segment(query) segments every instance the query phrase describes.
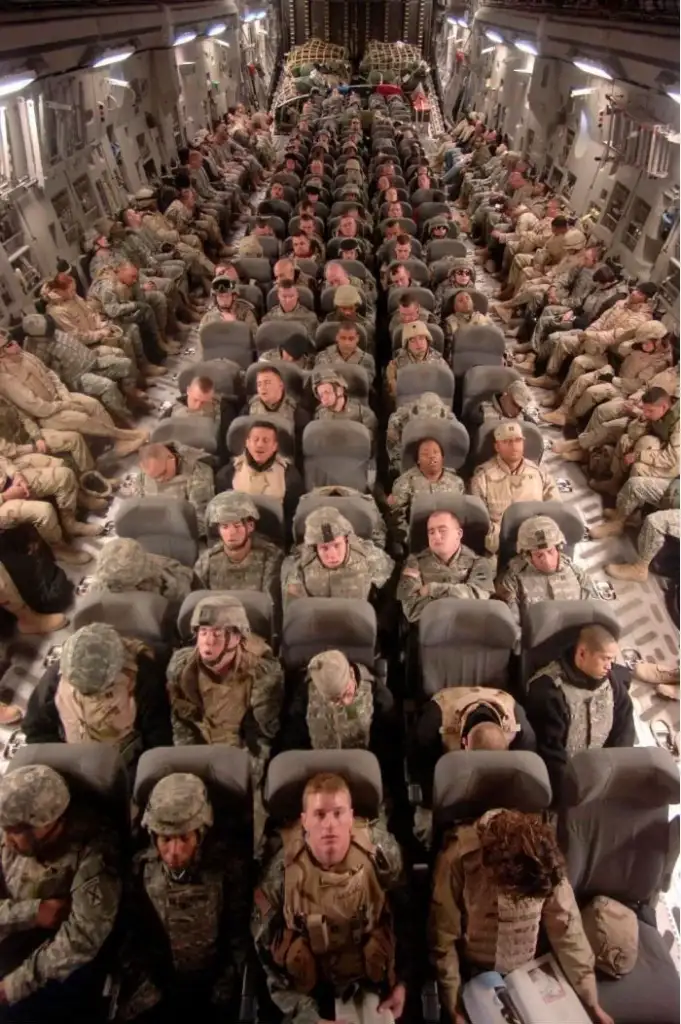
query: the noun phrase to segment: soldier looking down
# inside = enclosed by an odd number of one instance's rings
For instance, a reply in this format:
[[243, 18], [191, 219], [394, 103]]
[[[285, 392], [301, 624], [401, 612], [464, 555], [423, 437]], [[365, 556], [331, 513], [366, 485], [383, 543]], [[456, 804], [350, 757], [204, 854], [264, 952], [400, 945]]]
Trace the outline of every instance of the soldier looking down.
[[140, 450], [139, 461], [140, 469], [130, 488], [132, 494], [141, 496], [158, 495], [162, 494], [174, 500], [189, 501], [195, 509], [200, 536], [206, 536], [205, 510], [214, 493], [213, 471], [206, 454], [189, 446], [170, 444], [149, 444]]
[[175, 559], [147, 552], [140, 543], [131, 538], [112, 538], [103, 548], [98, 558], [94, 583], [94, 589], [113, 593], [138, 592], [157, 593], [171, 602], [179, 605], [191, 590], [194, 582], [193, 571]]

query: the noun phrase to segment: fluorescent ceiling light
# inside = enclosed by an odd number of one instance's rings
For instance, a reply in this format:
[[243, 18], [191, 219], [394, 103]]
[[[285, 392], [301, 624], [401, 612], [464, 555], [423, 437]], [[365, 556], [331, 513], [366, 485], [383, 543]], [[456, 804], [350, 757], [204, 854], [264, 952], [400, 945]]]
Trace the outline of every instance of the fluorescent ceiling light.
[[173, 43], [174, 47], [185, 45], [193, 41], [197, 38], [197, 33], [192, 31], [188, 31], [183, 33], [176, 37]]
[[667, 95], [671, 98], [677, 103], [681, 103], [681, 94], [677, 91], [667, 91]]
[[587, 61], [579, 60], [574, 60], [573, 63], [576, 67], [586, 74], [605, 79], [609, 81], [613, 81], [613, 76], [604, 68]]
[[452, 16], [447, 16], [447, 21], [449, 24], [454, 26], [458, 24], [458, 20], [456, 17]]
[[117, 51], [109, 51], [92, 63], [92, 68], [98, 68], [122, 62], [126, 60], [134, 54], [135, 50], [129, 47], [129, 48]]
[[21, 74], [4, 78], [0, 78], [0, 97], [8, 96], [19, 92], [34, 82], [37, 76], [32, 72], [26, 72]]
[[489, 31], [485, 31], [485, 36], [491, 41], [497, 44], [503, 43], [503, 39], [500, 34], [491, 30], [487, 30]]
[[492, 46], [482, 49], [481, 53], [483, 54], [487, 54], [494, 51], [496, 48], [495, 46]]
[[572, 98], [581, 96], [585, 96], [591, 94], [595, 91], [595, 87], [588, 87], [584, 88], [578, 88], [570, 90], [570, 97]]
[[458, 18], [457, 20], [456, 18], [456, 23], [461, 27], [468, 29], [468, 25], [467, 21], [463, 18]]
[[538, 51], [535, 45], [527, 41], [520, 40], [515, 42], [514, 45], [520, 51], [534, 56], [538, 56]]
[[525, 67], [527, 68], [520, 68], [514, 69], [516, 73], [525, 74], [529, 75], [533, 73], [533, 68], [529, 68]]
[[129, 82], [123, 79], [110, 77], [105, 80], [112, 85], [125, 88], [132, 88]]
[[219, 23], [212, 26], [207, 32], [207, 36], [213, 38], [221, 35], [226, 32], [226, 25], [223, 23]]
[[182, 61], [177, 63], [179, 67], [186, 66], [194, 66], [196, 62], [194, 61]]
[[256, 22], [265, 18], [267, 12], [263, 10], [247, 13], [242, 20], [246, 23]]

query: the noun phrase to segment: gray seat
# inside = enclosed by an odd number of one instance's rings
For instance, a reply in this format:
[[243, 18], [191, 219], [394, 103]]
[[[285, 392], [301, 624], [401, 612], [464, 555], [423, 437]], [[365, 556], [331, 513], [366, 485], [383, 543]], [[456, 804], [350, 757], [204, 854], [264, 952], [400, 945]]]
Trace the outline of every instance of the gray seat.
[[123, 499], [118, 505], [115, 515], [115, 527], [117, 536], [135, 539], [150, 553], [171, 557], [187, 566], [193, 566], [198, 556], [198, 529], [195, 510], [191, 503], [184, 501], [169, 501], [164, 495]]
[[429, 203], [433, 202], [437, 203], [445, 201], [445, 193], [439, 189], [424, 189], [418, 188], [412, 194], [411, 202], [414, 208], [420, 207], [424, 203]]
[[264, 301], [263, 292], [260, 286], [256, 284], [238, 284], [237, 289], [237, 295], [243, 298], [253, 306], [256, 318], [259, 321], [264, 312]]
[[279, 347], [290, 338], [297, 338], [302, 341], [308, 341], [307, 333], [302, 323], [279, 320], [264, 323], [259, 326], [255, 336], [255, 347], [257, 355], [260, 356], [268, 350]]
[[319, 264], [311, 259], [297, 259], [296, 263], [302, 273], [316, 280], [319, 274], [320, 270]]
[[[428, 323], [427, 326], [431, 336], [431, 345], [438, 350], [440, 354], [444, 354], [444, 333], [441, 327], [434, 323]], [[402, 347], [402, 340], [403, 324], [398, 324], [393, 328], [391, 336], [392, 348], [394, 354]]]
[[362, 492], [368, 490], [368, 476], [372, 451], [372, 441], [370, 431], [363, 425], [352, 421], [327, 420], [310, 422], [304, 429], [302, 439], [305, 487], [308, 491], [315, 487], [334, 484], [352, 487]]
[[430, 262], [434, 262], [447, 256], [464, 257], [468, 254], [464, 243], [457, 239], [443, 238], [445, 239], [433, 239], [429, 243]]
[[213, 455], [217, 454], [218, 444], [218, 428], [216, 424], [211, 418], [203, 416], [189, 416], [187, 417], [171, 417], [160, 422], [153, 430], [150, 436], [151, 443], [175, 443], [188, 446]]
[[252, 426], [258, 423], [268, 422], [276, 429], [280, 451], [282, 455], [292, 458], [295, 456], [295, 444], [293, 428], [291, 422], [273, 414], [255, 416], [249, 415], [236, 417], [229, 426], [227, 434], [227, 445], [231, 455], [236, 456], [243, 452], [246, 438]]
[[339, 259], [333, 262], [338, 262], [347, 272], [350, 276], [354, 276], [364, 281], [367, 277], [367, 269], [363, 264], [355, 260]]
[[583, 539], [585, 527], [581, 514], [576, 507], [560, 501], [524, 501], [514, 503], [504, 512], [500, 528], [500, 541], [498, 563], [498, 572], [502, 572], [516, 553], [517, 536], [520, 525], [531, 517], [539, 515], [548, 516], [558, 524], [566, 539], [565, 554], [573, 559], [575, 546]]
[[192, 636], [190, 624], [192, 613], [198, 602], [204, 598], [221, 594], [229, 594], [237, 598], [243, 605], [253, 632], [271, 644], [274, 631], [274, 609], [271, 597], [267, 594], [256, 591], [234, 590], [212, 590], [204, 589], [191, 592], [182, 603], [177, 619], [177, 627], [179, 635], [184, 643], [190, 641]]
[[304, 669], [315, 655], [326, 650], [341, 649], [349, 660], [373, 669], [376, 653], [377, 631], [376, 614], [372, 606], [367, 602], [346, 598], [319, 598], [301, 597], [289, 602], [284, 611], [280, 655], [285, 667], [290, 670]]
[[356, 534], [363, 539], [371, 540], [375, 524], [369, 505], [361, 496], [330, 496], [311, 493], [302, 496], [297, 507], [293, 523], [293, 535], [294, 543], [299, 544], [303, 542], [305, 523], [308, 515], [317, 508], [332, 507], [337, 509], [352, 525]]
[[494, 394], [505, 392], [512, 382], [521, 378], [519, 372], [511, 367], [497, 366], [477, 366], [469, 369], [464, 376], [462, 391], [462, 419], [467, 420], [474, 416], [481, 403], [490, 400]]
[[[415, 221], [414, 212], [411, 203], [405, 200], [400, 200], [402, 207], [404, 216]], [[389, 203], [383, 203], [380, 208], [378, 215], [381, 220], [386, 220], [390, 219], [388, 209]]]
[[443, 449], [445, 466], [451, 469], [459, 469], [464, 463], [468, 455], [469, 445], [468, 433], [460, 422], [453, 420], [422, 416], [416, 416], [411, 419], [404, 428], [401, 441], [401, 467], [402, 473], [416, 465], [419, 443], [425, 439], [432, 439], [437, 441]]
[[383, 800], [383, 789], [379, 764], [374, 754], [364, 750], [317, 750], [313, 751], [286, 751], [276, 756], [269, 765], [264, 790], [264, 803], [271, 817], [280, 823], [298, 820], [302, 809], [302, 797], [306, 782], [316, 774], [330, 772], [341, 775], [347, 783], [351, 794], [354, 814], [369, 820], [376, 820]]
[[[315, 346], [318, 352], [319, 352], [335, 343], [336, 336], [341, 322], [327, 322], [319, 325], [315, 333]], [[369, 342], [366, 332], [362, 324], [354, 324], [359, 334], [359, 345], [363, 350], [371, 352], [373, 347]]]
[[594, 624], [602, 625], [618, 640], [620, 636], [620, 624], [615, 613], [606, 602], [599, 600], [571, 601], [552, 600], [534, 603], [523, 610], [522, 621], [521, 678], [524, 687], [533, 675], [573, 646], [581, 629], [586, 626]]
[[287, 393], [297, 400], [301, 400], [307, 382], [308, 374], [293, 363], [281, 360], [274, 362], [260, 362], [252, 364], [246, 372], [245, 381], [247, 395], [252, 397], [256, 392], [257, 375], [263, 370], [270, 367], [275, 368], [282, 377], [284, 381]]
[[[300, 216], [293, 216], [289, 222], [288, 235], [293, 236], [298, 234], [300, 229]], [[321, 238], [323, 238], [325, 229], [324, 221], [320, 217], [314, 216], [316, 232], [315, 233]]]
[[370, 387], [370, 381], [366, 370], [362, 367], [357, 365], [339, 362], [323, 368], [326, 369], [331, 369], [344, 379], [347, 385], [349, 397], [357, 400], [365, 404], [368, 403]]
[[[447, 278], [452, 270], [452, 260], [446, 257], [432, 262], [429, 265], [433, 289]], [[470, 267], [473, 273], [473, 280], [475, 280], [475, 266]]]
[[[260, 515], [257, 525], [258, 532], [263, 534], [277, 544], [283, 545], [285, 538], [285, 526], [282, 502], [277, 498], [267, 495], [249, 494], [249, 498], [257, 508]], [[208, 526], [208, 543], [212, 543], [218, 538], [218, 529], [216, 525]]]
[[505, 351], [505, 339], [499, 328], [491, 325], [475, 325], [470, 327], [458, 329], [454, 337], [451, 364], [456, 377], [463, 377], [473, 366], [503, 366]]
[[164, 646], [173, 636], [173, 626], [169, 602], [159, 594], [144, 592], [120, 593], [92, 592], [79, 599], [72, 617], [74, 631], [92, 623], [101, 622], [111, 625], [122, 635], [142, 640], [154, 646]]
[[[489, 421], [481, 426], [475, 437], [472, 455], [473, 461], [476, 466], [494, 457], [495, 453], [494, 444], [494, 430], [499, 424], [493, 421]], [[543, 437], [538, 427], [525, 421], [518, 421], [521, 427], [525, 441], [525, 457], [536, 463], [540, 463], [544, 454], [544, 448]]]
[[435, 307], [435, 300], [432, 291], [428, 288], [415, 286], [408, 288], [394, 288], [389, 292], [387, 307], [389, 316], [391, 316], [396, 312], [402, 296], [407, 292], [415, 298], [421, 307], [433, 312]]
[[[300, 304], [314, 312], [314, 296], [312, 292], [309, 288], [299, 285], [298, 290]], [[267, 293], [266, 300], [267, 310], [270, 311], [278, 304], [277, 290], [275, 286]]]
[[476, 820], [490, 809], [512, 809], [527, 813], [539, 813], [548, 809], [553, 798], [546, 765], [537, 754], [529, 751], [451, 751], [440, 757], [435, 768], [433, 787], [433, 811], [434, 821], [440, 830], [458, 822]]
[[[334, 311], [334, 299], [336, 291], [336, 287], [324, 287], [321, 293], [320, 300], [320, 307], [322, 314], [326, 315]], [[363, 296], [363, 301], [359, 308], [359, 315], [373, 317], [373, 312], [369, 310]]]
[[[264, 214], [263, 220], [265, 219], [274, 232], [278, 239], [283, 240], [286, 236], [286, 223], [280, 216]], [[248, 231], [252, 231], [255, 226], [256, 221], [256, 217], [250, 217], [248, 221]]]
[[397, 261], [392, 262], [389, 269], [403, 264], [409, 271], [413, 281], [417, 286], [428, 287], [430, 280], [430, 272], [428, 266], [420, 259], [413, 258], [405, 261], [401, 264]]
[[428, 698], [441, 689], [460, 686], [490, 686], [508, 689], [510, 659], [517, 641], [518, 629], [508, 608], [499, 601], [449, 598], [441, 598], [427, 606], [418, 623], [418, 640], [423, 689]]
[[465, 291], [471, 297], [475, 311], [482, 314], [487, 314], [489, 310], [489, 302], [488, 297], [481, 292], [474, 289], [469, 289], [453, 288], [445, 293], [442, 306], [442, 315], [444, 319], [452, 313], [455, 297], [461, 291]]
[[297, 175], [293, 173], [285, 171], [279, 171], [272, 175], [271, 182], [279, 182], [298, 191], [301, 186], [301, 178]]
[[272, 279], [272, 269], [269, 259], [254, 257], [240, 257], [234, 260], [234, 265], [241, 276], [249, 281], [255, 280], [262, 289], [270, 286]]
[[257, 236], [257, 240], [262, 248], [264, 258], [269, 262], [276, 261], [279, 257], [281, 250], [281, 242], [278, 237], [264, 236]]
[[441, 492], [416, 494], [411, 505], [409, 527], [409, 546], [411, 552], [419, 552], [427, 548], [427, 520], [433, 512], [446, 511], [453, 513], [459, 521], [463, 530], [463, 543], [481, 556], [485, 556], [485, 538], [489, 529], [489, 515], [483, 502], [478, 497]]
[[427, 362], [420, 364], [411, 364], [398, 369], [396, 377], [396, 403], [397, 407], [414, 402], [426, 392], [432, 392], [438, 395], [448, 407], [452, 406], [454, 397], [455, 383], [454, 375], [445, 362], [436, 363], [432, 362]]
[[221, 359], [229, 359], [245, 370], [254, 359], [254, 351], [251, 331], [247, 324], [239, 321], [229, 322], [223, 322], [206, 323], [200, 330], [200, 348], [204, 360]]
[[632, 971], [616, 980], [597, 974], [599, 1004], [620, 1024], [675, 1024], [679, 1019], [679, 977], [664, 940], [655, 927], [654, 909], [659, 893], [669, 888], [679, 851], [679, 816], [670, 821], [670, 805], [678, 804], [678, 767], [670, 753], [655, 747], [603, 749], [578, 752], [568, 763], [563, 784], [559, 831], [570, 880], [581, 906], [597, 895], [609, 896], [635, 909], [639, 920], [639, 956]]
[[195, 363], [181, 371], [178, 378], [178, 388], [181, 394], [186, 394], [187, 388], [191, 381], [197, 377], [207, 377], [213, 381], [217, 394], [224, 396], [238, 395], [241, 389], [242, 370], [238, 364], [227, 359], [215, 359]]

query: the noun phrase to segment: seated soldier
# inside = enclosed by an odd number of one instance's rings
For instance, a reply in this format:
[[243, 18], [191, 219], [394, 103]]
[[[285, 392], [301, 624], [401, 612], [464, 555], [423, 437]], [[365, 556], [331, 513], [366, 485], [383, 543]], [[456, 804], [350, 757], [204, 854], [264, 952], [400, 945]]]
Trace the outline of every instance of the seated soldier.
[[394, 288], [410, 288], [413, 283], [411, 273], [404, 263], [391, 263], [387, 275], [387, 283], [388, 291]]
[[331, 366], [335, 363], [342, 363], [359, 366], [366, 371], [371, 385], [373, 383], [376, 373], [375, 361], [373, 356], [360, 347], [360, 334], [356, 325], [350, 322], [340, 322], [336, 330], [335, 343], [322, 350], [316, 357], [314, 365], [316, 369]]
[[510, 562], [508, 567], [497, 582], [497, 596], [507, 603], [518, 621], [527, 607], [535, 602], [550, 600], [585, 600], [599, 597], [594, 584], [583, 570], [579, 569], [562, 551], [566, 541], [558, 524], [548, 516], [538, 515], [525, 520], [518, 530], [516, 546], [517, 554]]
[[[469, 1019], [463, 1012], [460, 952], [473, 972], [499, 970], [506, 974], [534, 959], [540, 925], [569, 981], [597, 1024], [615, 1024], [599, 1005], [594, 968], [594, 954], [583, 929], [580, 912], [567, 876], [553, 825], [537, 815], [511, 810], [490, 810], [476, 822], [462, 826], [452, 834], [436, 862], [429, 925], [429, 947], [438, 978], [441, 999], [447, 1021], [463, 1024]], [[504, 929], [515, 937], [504, 943], [504, 959], [496, 952]]]
[[[655, 557], [663, 548], [668, 537], [678, 540], [681, 534], [681, 511], [679, 507], [678, 477], [666, 490], [662, 501], [663, 507], [645, 516], [636, 542], [637, 550], [637, 557], [632, 563], [610, 563], [605, 566], [605, 571], [610, 577], [624, 581], [647, 582], [651, 563]], [[648, 483], [668, 484], [668, 481], [647, 480]], [[674, 699], [678, 699], [678, 688]], [[618, 521], [614, 519], [609, 525]]]
[[397, 222], [389, 222], [384, 235], [384, 243], [379, 252], [378, 261], [380, 265], [380, 280], [384, 287], [387, 283], [389, 270], [391, 263], [386, 247], [391, 240], [389, 233], [391, 223], [395, 225], [393, 232], [395, 242], [392, 255], [392, 261], [402, 263], [416, 256], [411, 237], [406, 234], [400, 234]]
[[348, 386], [343, 376], [333, 370], [333, 365], [325, 368], [317, 369], [312, 374], [312, 391], [318, 403], [314, 416], [315, 420], [341, 419], [361, 423], [374, 435], [378, 426], [376, 415], [367, 404], [348, 397]]
[[560, 800], [563, 773], [569, 758], [581, 750], [633, 746], [636, 738], [632, 704], [627, 689], [630, 674], [629, 670], [614, 663], [618, 653], [617, 642], [607, 629], [599, 625], [590, 625], [581, 630], [574, 647], [567, 651], [557, 660], [536, 672], [528, 682], [528, 692], [523, 704], [537, 737], [537, 750], [547, 765], [555, 800]]
[[419, 442], [417, 453], [417, 464], [399, 476], [395, 481], [388, 502], [391, 507], [394, 521], [400, 541], [406, 542], [408, 531], [408, 520], [414, 496], [420, 493], [434, 493], [443, 492], [455, 494], [463, 494], [465, 489], [463, 481], [455, 471], [446, 467], [444, 463], [444, 453], [439, 442], [431, 438], [425, 438]]
[[291, 394], [287, 393], [285, 379], [275, 363], [258, 364], [256, 375], [256, 394], [249, 401], [247, 414], [253, 416], [262, 416], [275, 415], [289, 422], [298, 436], [309, 421], [308, 414]]
[[412, 404], [401, 406], [390, 415], [387, 427], [386, 444], [391, 470], [398, 473], [400, 468], [402, 434], [407, 424], [414, 418], [426, 418], [443, 419], [452, 421], [456, 419], [453, 412], [438, 395], [433, 392], [424, 392], [417, 401]]
[[420, 305], [418, 298], [413, 292], [407, 291], [401, 296], [397, 309], [391, 318], [389, 325], [389, 329], [391, 337], [397, 327], [417, 322], [424, 323], [435, 323], [436, 319], [433, 313]]
[[388, 396], [394, 401], [396, 397], [397, 379], [399, 370], [406, 366], [429, 363], [435, 363], [445, 366], [445, 362], [440, 352], [431, 345], [432, 335], [426, 324], [420, 321], [416, 321], [405, 324], [402, 329], [402, 340], [401, 349], [386, 367], [385, 383]]
[[185, 395], [180, 395], [170, 410], [170, 418], [188, 418], [205, 417], [211, 420], [215, 425], [217, 434], [220, 439], [224, 436], [231, 412], [231, 401], [225, 396], [221, 396], [216, 392], [215, 383], [210, 377], [202, 376], [192, 377], [188, 384]]
[[362, 296], [356, 288], [350, 285], [345, 285], [336, 289], [333, 298], [334, 310], [326, 316], [324, 322], [347, 322], [361, 325], [366, 329], [370, 327], [371, 318], [360, 313], [360, 309], [363, 304]]
[[491, 398], [480, 403], [472, 418], [476, 425], [491, 421], [522, 420], [537, 423], [539, 419], [539, 414], [530, 391], [522, 380], [513, 380], [504, 391], [495, 393]]
[[291, 460], [279, 453], [277, 429], [265, 420], [253, 423], [249, 430], [242, 454], [234, 457], [229, 465], [220, 470], [217, 477], [218, 491], [223, 492], [230, 489], [248, 494], [261, 494], [283, 501], [285, 522], [291, 521], [300, 497], [304, 492], [303, 482], [299, 472]]
[[449, 266], [447, 277], [439, 284], [435, 290], [436, 314], [440, 315], [445, 298], [450, 291], [465, 291], [475, 288], [475, 269], [470, 264], [467, 257], [450, 257], [446, 261]]
[[266, 323], [279, 320], [299, 322], [310, 338], [313, 338], [319, 323], [318, 319], [314, 312], [303, 305], [300, 300], [298, 287], [291, 280], [283, 280], [277, 286], [276, 291], [278, 303], [263, 317], [262, 323]]
[[276, 608], [280, 602], [280, 576], [283, 554], [276, 544], [258, 532], [257, 527], [260, 514], [255, 504], [247, 495], [236, 490], [219, 493], [210, 503], [207, 510], [207, 522], [209, 526], [217, 526], [221, 540], [201, 554], [194, 568], [194, 572], [202, 587], [212, 590], [253, 590], [270, 595]]
[[214, 479], [209, 457], [203, 451], [172, 442], [167, 444], [149, 444], [139, 450], [139, 469], [128, 489], [128, 496], [153, 496], [162, 494], [175, 500], [189, 501], [195, 509], [200, 536], [206, 536], [205, 511], [208, 503], [214, 494]]
[[315, 364], [315, 349], [314, 344], [304, 330], [299, 336], [294, 335], [283, 340], [277, 347], [267, 350], [260, 355], [258, 362], [271, 362], [276, 363], [280, 361], [292, 363], [304, 371], [312, 370]]
[[470, 486], [471, 494], [480, 498], [487, 507], [491, 524], [486, 540], [486, 549], [493, 554], [497, 552], [499, 544], [499, 533], [503, 514], [510, 505], [519, 501], [537, 501], [560, 500], [560, 495], [554, 480], [542, 467], [524, 457], [524, 437], [519, 423], [511, 421], [500, 424], [494, 431], [495, 456], [476, 468]]
[[[290, 238], [290, 247], [295, 261], [304, 259], [312, 262], [318, 265], [322, 265], [324, 261], [321, 256], [321, 250], [318, 240], [309, 238], [306, 234], [300, 232]], [[286, 247], [288, 250], [288, 242]]]
[[98, 557], [93, 586], [94, 590], [112, 593], [139, 592], [156, 593], [173, 603], [180, 604], [193, 588], [195, 581], [192, 569], [173, 558], [150, 553], [137, 541], [131, 538], [113, 538], [106, 543]]
[[[338, 244], [338, 258], [342, 267], [344, 261], [350, 261], [363, 262], [363, 253], [357, 239], [344, 238]], [[374, 277], [367, 273], [363, 280], [350, 275], [349, 283], [356, 287], [360, 284], [358, 289], [369, 306], [375, 307], [377, 299], [377, 289]]]
[[249, 947], [250, 890], [245, 883], [251, 867], [235, 846], [217, 835], [212, 806], [204, 784], [195, 774], [171, 773], [159, 781], [151, 791], [141, 824], [149, 833], [149, 844], [135, 854], [129, 891], [123, 907], [124, 940], [120, 956], [122, 967], [118, 1003], [121, 1019], [142, 1021], [146, 1024], [183, 1020], [195, 1015], [208, 1024], [223, 1022], [239, 985]]
[[133, 772], [140, 755], [146, 750], [171, 744], [170, 720], [162, 666], [156, 661], [154, 653], [141, 641], [120, 636], [112, 626], [104, 623], [94, 623], [81, 628], [69, 636], [62, 648], [59, 663], [49, 668], [30, 697], [23, 728], [29, 743], [101, 743], [115, 746], [127, 767]]
[[225, 276], [215, 277], [212, 283], [211, 289], [213, 305], [203, 316], [200, 323], [200, 328], [211, 323], [227, 323], [239, 321], [246, 324], [254, 335], [258, 325], [255, 310], [251, 304], [237, 294], [237, 283], [230, 277]]
[[340, 597], [370, 600], [375, 591], [382, 589], [391, 578], [394, 566], [393, 560], [372, 542], [357, 537], [350, 522], [333, 507], [322, 507], [311, 512], [306, 518], [303, 544], [286, 562], [282, 571], [282, 592], [285, 603], [298, 597]]
[[316, 284], [316, 279], [315, 277], [305, 273], [298, 267], [296, 258], [284, 257], [274, 264], [273, 271], [274, 282], [277, 286], [283, 281], [292, 280], [296, 286], [305, 287], [314, 291]]
[[281, 831], [282, 847], [266, 865], [256, 896], [252, 927], [257, 954], [265, 972], [270, 995], [278, 1009], [295, 1021], [307, 1021], [324, 1024], [335, 1017], [335, 998], [347, 998], [347, 992], [376, 993], [379, 998], [378, 1013], [389, 1010], [396, 1020], [402, 1016], [407, 989], [399, 980], [407, 966], [403, 960], [401, 921], [393, 922], [394, 913], [400, 909], [388, 895], [401, 881], [403, 868], [401, 852], [394, 838], [378, 823], [369, 824], [354, 818], [349, 788], [343, 777], [320, 773], [309, 780], [304, 790], [300, 823]]
[[476, 556], [474, 552], [462, 544], [463, 531], [457, 518], [449, 511], [437, 511], [430, 514], [427, 523], [428, 548], [417, 554], [410, 554], [402, 569], [397, 594], [408, 622], [417, 622], [429, 602], [445, 597], [488, 599], [493, 591], [493, 571], [488, 559]]
[[97, 1019], [107, 967], [104, 952], [116, 922], [121, 896], [120, 842], [110, 824], [90, 806], [76, 807], [63, 776], [45, 765], [21, 766], [0, 780], [0, 849], [5, 923], [3, 927], [3, 976], [0, 986], [3, 1020], [51, 1024]]
[[[6, 561], [0, 561], [0, 614], [11, 628], [12, 618], [16, 623], [16, 631], [19, 636], [25, 635], [42, 636], [65, 628], [69, 621], [66, 616], [56, 611], [49, 613], [37, 612], [33, 606], [40, 604], [38, 593], [34, 592], [24, 597], [27, 563], [30, 559], [30, 568], [35, 570], [35, 582], [41, 591], [44, 587], [44, 579], [43, 562], [31, 551], [33, 537], [29, 539], [25, 554], [10, 563], [5, 552], [2, 556]], [[14, 708], [11, 714], [2, 713], [2, 717], [13, 719], [17, 716]], [[11, 543], [12, 549], [16, 554], [16, 540], [12, 536]], [[70, 604], [72, 592], [70, 587], [65, 598]], [[18, 590], [17, 582], [22, 584], [22, 591]], [[4, 652], [3, 646], [0, 645], [0, 657]], [[12, 724], [9, 720], [0, 724]], [[23, 711], [18, 717], [22, 717]]]
[[456, 293], [452, 311], [445, 321], [445, 333], [451, 345], [459, 330], [478, 325], [488, 325], [492, 323], [489, 316], [475, 310], [473, 300], [469, 292], [465, 290], [461, 290]]

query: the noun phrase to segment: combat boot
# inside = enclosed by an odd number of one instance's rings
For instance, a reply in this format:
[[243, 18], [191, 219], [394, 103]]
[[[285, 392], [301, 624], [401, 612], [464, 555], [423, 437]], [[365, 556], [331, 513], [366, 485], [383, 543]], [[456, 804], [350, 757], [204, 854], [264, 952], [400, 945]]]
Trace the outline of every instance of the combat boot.
[[643, 682], [658, 686], [661, 684], [678, 684], [679, 680], [679, 666], [652, 663], [640, 661], [636, 663], [633, 669], [634, 678]]
[[538, 377], [532, 377], [528, 378], [527, 383], [532, 386], [548, 390], [554, 390], [560, 388], [561, 381], [547, 374], [544, 374]]
[[605, 568], [606, 573], [613, 578], [625, 581], [638, 582], [646, 582], [649, 574], [648, 564], [640, 561], [630, 564], [608, 564]]
[[112, 483], [96, 470], [91, 470], [81, 475], [79, 482], [78, 507], [90, 511], [106, 511], [113, 494]]
[[130, 431], [131, 436], [129, 438], [117, 440], [113, 448], [113, 453], [119, 457], [125, 457], [139, 450], [144, 444], [148, 443], [149, 437], [148, 431], [142, 430]]
[[94, 556], [89, 552], [74, 549], [63, 543], [51, 545], [55, 559], [58, 561], [68, 565], [81, 565], [86, 564], [92, 560]]
[[623, 534], [626, 526], [625, 520], [620, 518], [613, 518], [608, 521], [590, 529], [589, 532], [591, 539], [596, 540], [615, 536], [619, 536]]

